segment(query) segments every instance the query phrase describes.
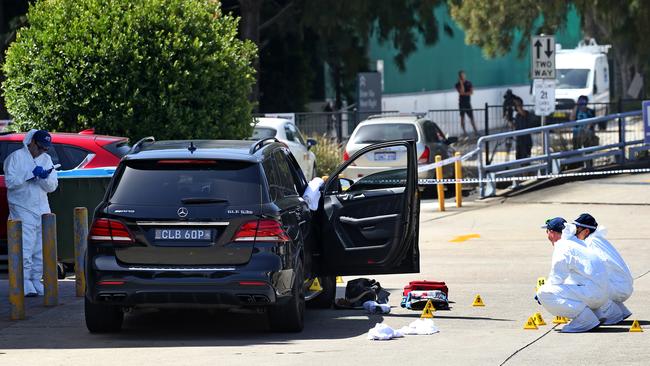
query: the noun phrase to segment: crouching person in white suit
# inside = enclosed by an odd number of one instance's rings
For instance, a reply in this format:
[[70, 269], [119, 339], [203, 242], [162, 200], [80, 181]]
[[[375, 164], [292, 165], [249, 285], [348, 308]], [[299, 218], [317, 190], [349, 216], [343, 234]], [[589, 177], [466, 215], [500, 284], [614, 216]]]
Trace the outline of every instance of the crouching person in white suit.
[[563, 327], [562, 332], [574, 333], [579, 332], [586, 332], [600, 325], [600, 321], [594, 312], [607, 302], [607, 274], [603, 262], [588, 249], [583, 241], [570, 234], [570, 229], [563, 218], [558, 217], [547, 221], [543, 228], [546, 228], [548, 238], [554, 247], [553, 252], [551, 269], [545, 284], [538, 289], [537, 298], [541, 305], [553, 315], [571, 318], [571, 322]]
[[576, 226], [576, 236], [585, 242], [590, 250], [598, 257], [602, 260], [606, 267], [608, 279], [608, 294], [609, 300], [600, 308], [595, 312], [604, 325], [609, 325], [616, 324], [627, 318], [632, 314], [623, 303], [626, 300], [632, 295], [633, 289], [633, 278], [629, 269], [622, 257], [614, 247], [605, 237], [607, 231], [603, 226], [599, 227], [595, 219], [590, 214], [584, 213], [579, 216], [574, 222]]

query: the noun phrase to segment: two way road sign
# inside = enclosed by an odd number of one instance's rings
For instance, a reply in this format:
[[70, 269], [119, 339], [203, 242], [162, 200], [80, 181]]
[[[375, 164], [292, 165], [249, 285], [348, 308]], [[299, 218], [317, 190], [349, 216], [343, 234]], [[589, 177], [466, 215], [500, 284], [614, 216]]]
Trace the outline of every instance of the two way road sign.
[[554, 36], [533, 36], [531, 39], [531, 79], [556, 79], [555, 58], [555, 40]]

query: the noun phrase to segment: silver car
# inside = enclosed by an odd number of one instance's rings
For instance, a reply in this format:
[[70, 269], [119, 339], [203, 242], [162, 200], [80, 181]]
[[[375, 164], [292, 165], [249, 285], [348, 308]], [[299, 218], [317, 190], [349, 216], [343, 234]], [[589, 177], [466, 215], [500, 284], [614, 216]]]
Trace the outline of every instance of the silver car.
[[[456, 153], [451, 145], [457, 141], [456, 137], [448, 138], [436, 124], [417, 115], [380, 115], [370, 117], [356, 126], [345, 147], [343, 158], [347, 160], [358, 151], [367, 146], [374, 143], [395, 140], [412, 139], [416, 141], [418, 161], [419, 167], [434, 162], [436, 155], [440, 155], [444, 159], [451, 157]], [[347, 172], [350, 176], [345, 177], [355, 181], [368, 175], [384, 171], [392, 167], [398, 168], [406, 165], [407, 156], [405, 149], [390, 148], [372, 152], [357, 159], [356, 165], [347, 167]], [[454, 178], [454, 167], [451, 163], [443, 168], [444, 178]], [[435, 178], [435, 168], [419, 173], [419, 179]]]

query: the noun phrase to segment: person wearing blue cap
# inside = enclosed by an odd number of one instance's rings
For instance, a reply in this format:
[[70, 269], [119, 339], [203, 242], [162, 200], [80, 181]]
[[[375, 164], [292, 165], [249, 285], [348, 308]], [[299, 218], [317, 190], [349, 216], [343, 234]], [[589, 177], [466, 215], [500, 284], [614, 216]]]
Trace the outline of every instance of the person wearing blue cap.
[[548, 239], [554, 247], [553, 252], [551, 270], [543, 286], [538, 289], [536, 298], [543, 307], [553, 315], [571, 318], [571, 322], [563, 327], [562, 332], [569, 333], [586, 332], [600, 325], [600, 321], [594, 312], [607, 302], [607, 286], [606, 271], [603, 263], [587, 248], [585, 243], [567, 230], [567, 221], [560, 216], [546, 221], [542, 228], [546, 229]]
[[24, 296], [35, 296], [44, 294], [44, 288], [41, 279], [43, 272], [41, 218], [42, 214], [51, 212], [46, 194], [53, 192], [58, 186], [57, 175], [50, 156], [46, 153], [51, 146], [51, 136], [46, 130], [30, 130], [26, 135], [23, 141], [23, 148], [16, 150], [7, 157], [4, 162], [4, 168], [9, 210], [9, 219], [22, 221], [22, 231], [24, 286]]
[[609, 301], [595, 312], [600, 319], [604, 319], [604, 324], [609, 325], [616, 324], [629, 317], [632, 313], [623, 303], [632, 295], [633, 289], [633, 278], [629, 269], [622, 257], [612, 244], [605, 237], [607, 233], [607, 229], [599, 225], [593, 216], [587, 213], [583, 213], [573, 222], [576, 226], [576, 236], [585, 242], [595, 255], [599, 257], [604, 263], [607, 270], [608, 281], [609, 283], [608, 289]]

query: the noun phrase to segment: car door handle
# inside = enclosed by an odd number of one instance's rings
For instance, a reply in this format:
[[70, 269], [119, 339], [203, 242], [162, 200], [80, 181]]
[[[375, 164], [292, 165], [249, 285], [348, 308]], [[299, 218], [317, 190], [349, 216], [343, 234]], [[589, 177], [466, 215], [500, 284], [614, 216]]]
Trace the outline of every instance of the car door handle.
[[362, 199], [366, 197], [363, 193], [359, 193], [361, 194], [352, 194], [350, 198], [352, 200]]

